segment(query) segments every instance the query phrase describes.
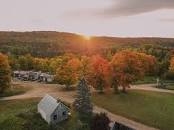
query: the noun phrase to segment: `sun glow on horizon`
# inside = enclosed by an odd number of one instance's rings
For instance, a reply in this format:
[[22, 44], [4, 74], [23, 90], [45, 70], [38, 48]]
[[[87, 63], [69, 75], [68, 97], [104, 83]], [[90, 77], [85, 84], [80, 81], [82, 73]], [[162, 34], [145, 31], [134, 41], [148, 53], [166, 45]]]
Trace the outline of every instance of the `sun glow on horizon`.
[[83, 38], [86, 40], [90, 40], [91, 38], [91, 36], [87, 35], [83, 35]]

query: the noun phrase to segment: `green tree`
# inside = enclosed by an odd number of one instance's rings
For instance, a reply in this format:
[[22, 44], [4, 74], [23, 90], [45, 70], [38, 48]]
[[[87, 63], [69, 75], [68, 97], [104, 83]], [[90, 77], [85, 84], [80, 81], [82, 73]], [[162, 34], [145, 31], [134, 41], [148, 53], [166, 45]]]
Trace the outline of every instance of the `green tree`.
[[85, 79], [83, 78], [81, 79], [80, 80], [77, 86], [77, 96], [75, 100], [73, 105], [74, 105], [75, 110], [79, 113], [80, 118], [83, 120], [83, 118], [87, 118], [87, 119], [91, 118], [93, 109], [90, 97], [91, 95], [90, 96], [90, 91]]
[[18, 60], [19, 66], [20, 64], [20, 69], [23, 70], [32, 70], [33, 68], [33, 57], [29, 54], [28, 54], [24, 56], [20, 56]]
[[8, 56], [9, 64], [12, 70], [19, 70], [20, 68], [20, 63], [19, 65], [17, 57], [13, 55], [10, 55]]
[[10, 67], [8, 62], [8, 58], [4, 55], [0, 53], [0, 93], [1, 93], [5, 92], [3, 91], [10, 87], [11, 76], [9, 75], [11, 74], [10, 71]]

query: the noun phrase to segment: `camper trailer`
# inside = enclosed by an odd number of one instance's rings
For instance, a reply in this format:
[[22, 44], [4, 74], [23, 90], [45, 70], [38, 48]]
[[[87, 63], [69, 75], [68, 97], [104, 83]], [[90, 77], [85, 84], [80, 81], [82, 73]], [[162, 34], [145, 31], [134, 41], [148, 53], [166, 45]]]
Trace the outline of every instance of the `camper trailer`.
[[29, 74], [29, 78], [32, 82], [33, 81], [39, 80], [39, 78], [41, 74], [40, 70], [39, 72], [35, 72], [31, 71]]
[[39, 82], [44, 82], [49, 83], [53, 82], [54, 78], [54, 76], [46, 73], [41, 73], [39, 77]]

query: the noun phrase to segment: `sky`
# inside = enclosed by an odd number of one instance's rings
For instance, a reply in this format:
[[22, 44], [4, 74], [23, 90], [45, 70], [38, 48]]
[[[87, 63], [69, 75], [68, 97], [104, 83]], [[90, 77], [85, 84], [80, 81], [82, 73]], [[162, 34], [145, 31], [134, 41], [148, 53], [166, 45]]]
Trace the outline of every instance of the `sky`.
[[0, 31], [52, 31], [69, 32], [92, 36], [92, 35], [99, 36], [104, 36], [131, 37], [174, 37], [174, 0], [0, 0]]

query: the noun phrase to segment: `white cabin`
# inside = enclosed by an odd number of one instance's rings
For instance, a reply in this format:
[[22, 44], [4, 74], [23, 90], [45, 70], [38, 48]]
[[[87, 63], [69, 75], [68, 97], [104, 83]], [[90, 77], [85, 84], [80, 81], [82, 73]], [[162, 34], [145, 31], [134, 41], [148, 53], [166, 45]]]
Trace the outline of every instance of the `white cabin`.
[[56, 102], [58, 101], [49, 95], [47, 95], [39, 102], [38, 107], [38, 111], [41, 115], [44, 120], [49, 124], [55, 124], [59, 122], [67, 119], [70, 113], [69, 108], [61, 102]]

